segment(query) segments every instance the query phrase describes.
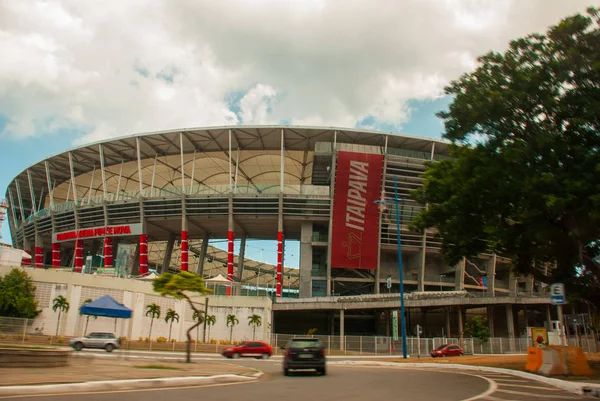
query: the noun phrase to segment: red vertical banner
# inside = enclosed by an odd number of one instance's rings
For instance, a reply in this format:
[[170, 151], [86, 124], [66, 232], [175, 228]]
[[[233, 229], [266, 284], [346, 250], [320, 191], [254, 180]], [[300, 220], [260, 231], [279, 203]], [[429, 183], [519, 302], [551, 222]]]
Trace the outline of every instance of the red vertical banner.
[[35, 267], [38, 268], [43, 268], [44, 266], [44, 249], [43, 247], [35, 246], [34, 249]]
[[83, 254], [84, 256], [84, 251], [83, 240], [75, 240], [75, 249], [74, 253], [75, 257], [74, 270], [75, 272], [80, 273], [83, 271], [84, 259]]
[[283, 253], [283, 232], [279, 230], [277, 238], [277, 255], [276, 288], [276, 297], [281, 299], [282, 295], [282, 287]]
[[380, 198], [382, 181], [383, 155], [379, 154], [369, 154], [339, 151], [337, 158], [332, 225], [331, 268], [346, 268], [375, 270], [377, 266], [379, 207], [374, 202]]
[[112, 238], [110, 237], [104, 237], [104, 267], [107, 268], [112, 268], [113, 266], [113, 253]]
[[180, 246], [181, 254], [180, 252], [181, 260], [180, 267], [181, 271], [188, 271], [189, 269], [189, 255], [188, 236], [188, 232], [186, 231], [181, 231], [181, 248]]
[[227, 278], [231, 283], [226, 289], [226, 295], [232, 295], [232, 289], [231, 285], [233, 284], [234, 262], [234, 231], [228, 231], [228, 243], [227, 266]]
[[60, 243], [52, 243], [52, 267], [55, 268], [59, 268], [61, 264]]
[[139, 273], [140, 275], [148, 273], [148, 238], [147, 234], [141, 234], [139, 242]]

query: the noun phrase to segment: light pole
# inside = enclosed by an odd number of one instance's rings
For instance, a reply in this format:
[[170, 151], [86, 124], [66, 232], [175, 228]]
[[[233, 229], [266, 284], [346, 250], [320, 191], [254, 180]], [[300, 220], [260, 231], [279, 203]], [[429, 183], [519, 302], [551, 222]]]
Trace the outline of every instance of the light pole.
[[402, 256], [401, 243], [400, 222], [399, 205], [404, 199], [399, 198], [397, 184], [397, 176], [394, 176], [394, 198], [390, 200], [379, 200], [374, 203], [380, 204], [393, 203], [396, 207], [397, 249], [400, 292], [401, 316], [401, 330], [402, 346], [403, 358], [407, 359], [407, 344], [406, 329], [405, 310], [404, 297], [403, 274]]

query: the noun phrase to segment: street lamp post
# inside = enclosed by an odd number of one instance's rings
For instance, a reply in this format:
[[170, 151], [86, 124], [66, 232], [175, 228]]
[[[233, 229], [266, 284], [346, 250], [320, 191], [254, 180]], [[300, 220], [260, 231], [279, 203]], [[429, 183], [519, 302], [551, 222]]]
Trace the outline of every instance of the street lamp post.
[[394, 176], [394, 199], [387, 203], [384, 199], [374, 202], [379, 204], [394, 203], [396, 207], [397, 249], [400, 291], [401, 317], [401, 330], [402, 346], [403, 358], [407, 359], [407, 343], [406, 328], [405, 309], [404, 296], [403, 273], [402, 255], [401, 244], [400, 221], [399, 206], [402, 199], [399, 198], [397, 184], [397, 176]]

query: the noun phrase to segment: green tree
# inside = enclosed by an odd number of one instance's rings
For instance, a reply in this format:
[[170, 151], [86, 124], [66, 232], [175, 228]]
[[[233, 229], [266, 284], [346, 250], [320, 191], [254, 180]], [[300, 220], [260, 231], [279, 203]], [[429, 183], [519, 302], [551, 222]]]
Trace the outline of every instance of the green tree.
[[7, 274], [0, 278], [0, 316], [32, 319], [39, 315], [38, 305], [35, 299], [35, 294], [36, 288], [33, 284], [32, 280], [23, 269], [14, 268]]
[[150, 341], [152, 341], [152, 339], [151, 334], [153, 325], [153, 321], [156, 317], [156, 319], [160, 318], [161, 313], [161, 309], [159, 305], [153, 303], [146, 306], [146, 312], [145, 316], [150, 317], [151, 317], [151, 322], [149, 330], [149, 334], [148, 336]]
[[211, 326], [215, 325], [216, 321], [216, 316], [214, 315], [208, 315], [206, 318], [206, 322], [208, 326], [208, 336], [210, 342], [210, 332]]
[[490, 331], [487, 319], [484, 317], [478, 316], [474, 316], [471, 322], [466, 325], [466, 332], [474, 338], [478, 339], [482, 344], [488, 341], [490, 337]]
[[58, 315], [56, 331], [56, 335], [58, 338], [60, 324], [61, 320], [61, 316], [63, 312], [65, 313], [69, 311], [70, 307], [69, 303], [65, 297], [61, 295], [59, 295], [53, 300], [53, 304], [52, 309], [54, 312], [58, 311]]
[[[91, 315], [87, 315], [86, 318], [86, 322], [84, 330], [84, 336], [86, 335], [89, 322]], [[93, 302], [91, 298], [86, 298], [88, 299], [84, 300], [83, 305]], [[97, 316], [93, 316], [95, 320], [96, 318], [97, 320]]]
[[169, 335], [168, 339], [169, 343], [171, 340], [172, 323], [175, 321], [179, 322], [179, 316], [176, 312], [176, 311], [170, 308], [169, 308], [166, 314], [165, 319], [165, 323], [170, 324], [169, 329]]
[[[179, 274], [165, 273], [153, 280], [153, 290], [164, 296], [172, 296], [178, 299], [186, 299], [189, 305], [194, 312], [201, 313], [196, 307], [190, 298], [192, 294], [197, 295], [201, 295], [213, 292], [204, 285], [204, 281], [201, 277], [189, 272], [182, 271]], [[192, 341], [191, 332], [201, 323], [197, 322], [187, 330], [186, 360], [189, 364], [191, 361], [191, 347]]]
[[228, 314], [226, 320], [226, 326], [229, 327], [230, 327], [230, 338], [229, 342], [232, 343], [232, 341], [233, 329], [235, 325], [239, 324], [239, 321], [234, 314]]
[[[413, 193], [414, 198], [423, 205], [430, 205], [413, 222], [412, 229], [419, 230], [436, 227], [442, 240], [442, 250], [448, 264], [454, 264], [463, 258], [493, 251], [511, 258], [518, 273], [531, 274], [546, 282], [561, 280], [569, 287], [585, 281], [590, 289], [597, 289], [600, 267], [596, 259], [600, 253], [600, 143], [598, 111], [600, 104], [600, 37], [598, 9], [589, 9], [587, 15], [577, 15], [564, 19], [545, 34], [534, 34], [511, 42], [508, 50], [503, 54], [491, 52], [479, 58], [478, 69], [455, 80], [446, 89], [446, 94], [455, 97], [448, 111], [437, 114], [444, 120], [446, 130], [444, 137], [453, 143], [450, 147], [453, 159], [430, 164], [424, 176], [424, 186]], [[545, 277], [540, 265], [556, 265], [552, 277]], [[598, 291], [587, 292], [598, 300]]]
[[199, 323], [196, 327], [196, 332], [197, 330], [196, 337], [196, 343], [198, 342], [199, 332], [200, 323], [201, 325], [204, 321], [204, 312], [202, 311], [194, 311], [193, 313], [192, 320]]
[[248, 325], [253, 327], [253, 340], [255, 340], [255, 333], [256, 327], [260, 327], [262, 325], [262, 321], [261, 316], [256, 314], [253, 314], [249, 316], [248, 317], [249, 320]]

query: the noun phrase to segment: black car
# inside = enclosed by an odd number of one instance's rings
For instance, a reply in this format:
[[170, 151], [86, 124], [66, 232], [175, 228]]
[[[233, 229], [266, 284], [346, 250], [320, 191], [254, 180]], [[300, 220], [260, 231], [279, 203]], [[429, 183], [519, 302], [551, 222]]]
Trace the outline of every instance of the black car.
[[314, 370], [322, 375], [326, 375], [326, 366], [325, 349], [319, 339], [310, 337], [294, 337], [282, 349], [287, 350], [283, 360], [283, 367], [284, 375], [288, 376], [291, 370]]

